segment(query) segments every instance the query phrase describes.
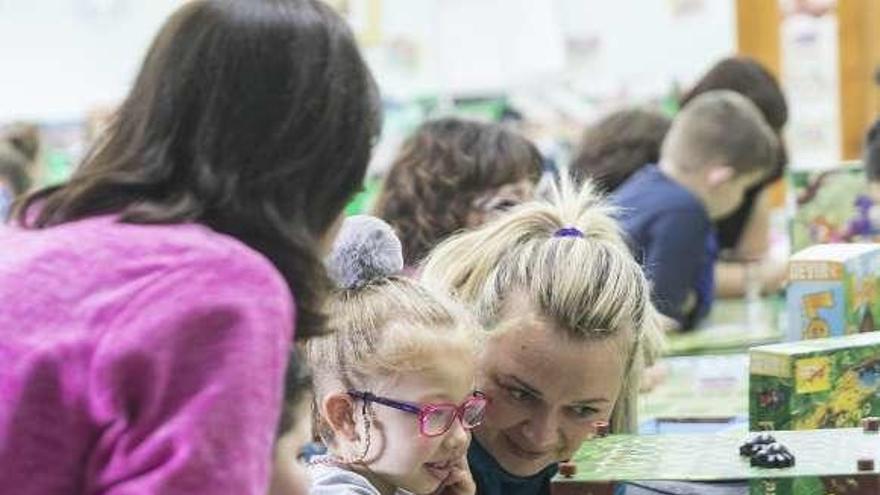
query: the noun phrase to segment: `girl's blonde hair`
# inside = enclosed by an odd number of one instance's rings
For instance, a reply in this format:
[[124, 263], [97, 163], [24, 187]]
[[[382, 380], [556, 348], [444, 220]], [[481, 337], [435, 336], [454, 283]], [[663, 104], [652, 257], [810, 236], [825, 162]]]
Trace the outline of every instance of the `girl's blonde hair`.
[[[631, 344], [626, 346], [626, 368], [621, 395], [612, 414], [612, 429], [616, 432], [634, 431], [636, 424], [636, 402], [639, 378], [646, 358], [651, 360], [660, 349], [662, 320], [650, 301], [650, 289], [642, 269], [632, 255], [621, 235], [617, 224], [611, 217], [612, 210], [587, 182], [577, 191], [568, 179], [550, 188], [547, 199], [524, 204], [485, 226], [450, 238], [431, 253], [423, 266], [422, 279], [427, 285], [448, 291], [460, 300], [471, 305], [483, 326], [489, 331], [499, 323], [505, 301], [518, 293], [527, 297], [533, 307], [576, 339], [601, 340], [620, 335], [629, 335]], [[568, 235], [559, 235], [561, 229], [574, 229], [565, 231]]]
[[[304, 346], [307, 361], [312, 369], [316, 404], [320, 404], [327, 394], [354, 389], [369, 389], [379, 380], [404, 374], [425, 372], [432, 369], [439, 352], [449, 350], [457, 361], [476, 356], [479, 333], [475, 331], [476, 322], [462, 306], [441, 293], [434, 293], [408, 277], [393, 274], [387, 262], [376, 263], [369, 258], [387, 256], [387, 246], [355, 246], [354, 251], [366, 249], [372, 253], [352, 252], [351, 246], [337, 246], [333, 250], [342, 253], [345, 259], [329, 267], [332, 275], [343, 270], [336, 278], [345, 284], [330, 295], [326, 308], [329, 334], [309, 340]], [[329, 446], [332, 441], [332, 433], [315, 409], [315, 430]], [[365, 245], [375, 241], [380, 234], [370, 230], [359, 242]], [[392, 271], [397, 273], [402, 267], [402, 260]], [[392, 229], [382, 222], [387, 228], [387, 235], [393, 236]]]

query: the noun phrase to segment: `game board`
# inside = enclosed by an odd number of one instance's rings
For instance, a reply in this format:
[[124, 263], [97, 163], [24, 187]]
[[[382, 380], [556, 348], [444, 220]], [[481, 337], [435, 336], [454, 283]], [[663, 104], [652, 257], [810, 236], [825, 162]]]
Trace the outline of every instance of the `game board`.
[[[653, 389], [639, 396], [639, 421], [645, 422], [653, 419], [669, 423], [675, 420], [697, 424], [701, 420], [716, 419], [715, 423], [729, 423], [733, 417], [744, 417], [748, 415], [748, 355], [740, 353], [714, 356], [687, 356], [663, 358], [657, 364], [663, 378]], [[728, 417], [727, 421], [720, 420]]]
[[[776, 439], [786, 445], [796, 458], [796, 465], [781, 470], [752, 467], [747, 459], [739, 455], [739, 446], [748, 435], [743, 432], [729, 432], [718, 434], [644, 435], [614, 435], [585, 442], [572, 460], [577, 470], [571, 477], [557, 476], [553, 481], [553, 494], [607, 494], [608, 482], [646, 480], [715, 481], [724, 480], [751, 480], [751, 494], [842, 495], [847, 494], [880, 493], [877, 483], [877, 471], [859, 472], [857, 466], [859, 459], [868, 458], [876, 462], [880, 453], [880, 437], [875, 433], [866, 433], [860, 428], [850, 429], [772, 432]], [[865, 491], [869, 485], [873, 491]]]
[[675, 333], [668, 336], [667, 355], [672, 356], [745, 352], [751, 346], [779, 342], [782, 338], [780, 315], [784, 317], [784, 301], [781, 297], [773, 296], [750, 302], [743, 299], [722, 299], [716, 300], [708, 317], [694, 330], [682, 333]]

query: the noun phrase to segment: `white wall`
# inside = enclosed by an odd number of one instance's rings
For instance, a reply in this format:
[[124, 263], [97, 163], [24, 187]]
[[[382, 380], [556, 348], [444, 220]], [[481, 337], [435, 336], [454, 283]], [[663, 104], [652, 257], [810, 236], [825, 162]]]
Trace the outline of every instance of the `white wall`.
[[585, 55], [577, 84], [587, 90], [623, 89], [637, 96], [657, 94], [668, 90], [673, 80], [687, 85], [693, 83], [715, 60], [736, 52], [736, 20], [734, 0], [554, 0], [558, 6], [563, 27], [568, 37], [592, 40], [595, 44], [592, 55]]
[[[575, 85], [588, 92], [623, 89], [635, 95], [654, 95], [668, 90], [672, 80], [691, 81], [716, 59], [735, 50], [733, 0], [445, 0], [382, 0], [384, 38], [412, 40], [420, 55], [417, 66], [404, 70], [390, 61], [388, 51], [368, 49], [369, 58], [384, 89], [390, 94], [408, 95], [441, 92], [459, 93], [501, 91], [513, 86], [558, 79], [572, 61], [565, 44], [565, 37], [598, 38], [597, 50], [578, 61]], [[0, 122], [21, 117], [49, 121], [79, 119], [93, 105], [111, 104], [124, 96], [152, 36], [180, 0], [0, 0]], [[699, 5], [692, 15], [673, 16], [677, 5]]]
[[180, 0], [0, 0], [0, 121], [25, 118], [46, 121], [80, 120], [87, 110], [95, 105], [112, 103], [123, 97], [155, 32]]

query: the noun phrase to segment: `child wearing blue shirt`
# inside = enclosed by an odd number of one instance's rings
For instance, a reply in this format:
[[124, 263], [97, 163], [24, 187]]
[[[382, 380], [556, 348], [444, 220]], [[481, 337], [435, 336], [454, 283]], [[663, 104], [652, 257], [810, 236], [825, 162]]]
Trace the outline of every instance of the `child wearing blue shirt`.
[[714, 266], [718, 253], [717, 240], [711, 221], [725, 216], [737, 208], [742, 201], [745, 190], [761, 181], [775, 166], [778, 140], [755, 106], [744, 97], [731, 91], [713, 91], [697, 97], [676, 117], [662, 147], [660, 163], [642, 168], [615, 191], [612, 200], [620, 208], [619, 221], [629, 237], [631, 246], [653, 284], [653, 301], [660, 311], [673, 320], [678, 329], [690, 329], [710, 311], [714, 292]]

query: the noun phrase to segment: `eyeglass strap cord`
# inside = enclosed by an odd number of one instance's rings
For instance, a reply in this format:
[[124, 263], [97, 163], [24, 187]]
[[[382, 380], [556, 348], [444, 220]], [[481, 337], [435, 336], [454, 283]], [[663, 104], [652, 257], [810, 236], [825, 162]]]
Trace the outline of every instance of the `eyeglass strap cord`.
[[367, 405], [368, 401], [364, 400], [362, 402], [362, 416], [364, 420], [364, 428], [365, 442], [364, 449], [359, 458], [356, 462], [363, 462], [366, 458], [368, 454], [371, 444], [371, 421], [369, 416], [367, 413]]

